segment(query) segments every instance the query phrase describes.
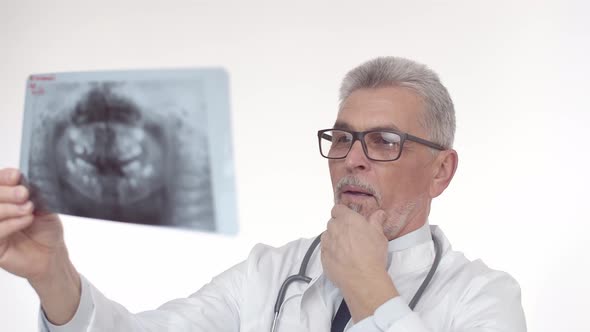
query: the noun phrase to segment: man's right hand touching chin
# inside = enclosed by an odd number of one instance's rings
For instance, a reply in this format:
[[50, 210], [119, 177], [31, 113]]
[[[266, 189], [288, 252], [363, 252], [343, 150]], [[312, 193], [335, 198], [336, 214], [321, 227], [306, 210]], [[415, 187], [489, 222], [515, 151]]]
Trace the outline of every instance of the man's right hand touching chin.
[[62, 224], [57, 214], [36, 214], [33, 204], [29, 199], [29, 192], [27, 188], [19, 184], [22, 176], [17, 169], [0, 169], [0, 268], [16, 275], [27, 279], [39, 296], [44, 311], [49, 321], [56, 325], [61, 325], [66, 323], [74, 316], [80, 300], [81, 284], [80, 277], [71, 262], [64, 241]]

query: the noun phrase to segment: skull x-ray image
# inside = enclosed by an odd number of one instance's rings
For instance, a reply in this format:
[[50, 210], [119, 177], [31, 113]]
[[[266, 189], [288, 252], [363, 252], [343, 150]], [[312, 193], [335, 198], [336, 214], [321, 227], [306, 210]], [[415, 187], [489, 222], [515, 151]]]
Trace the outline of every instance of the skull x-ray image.
[[214, 196], [212, 184], [208, 119], [202, 81], [181, 79], [92, 80], [60, 80], [57, 75], [31, 76], [28, 83], [27, 106], [25, 118], [27, 133], [23, 133], [23, 143], [27, 143], [26, 155], [22, 159], [26, 165], [28, 185], [33, 188], [35, 205], [48, 211], [85, 217], [143, 224], [177, 226], [207, 231], [216, 231]]

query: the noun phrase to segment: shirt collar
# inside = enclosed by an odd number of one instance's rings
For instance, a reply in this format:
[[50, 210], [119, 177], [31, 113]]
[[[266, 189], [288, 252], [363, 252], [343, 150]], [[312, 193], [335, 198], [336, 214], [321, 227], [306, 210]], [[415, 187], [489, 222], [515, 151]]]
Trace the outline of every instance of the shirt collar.
[[392, 252], [401, 251], [412, 247], [425, 242], [431, 241], [432, 237], [428, 221], [426, 221], [421, 227], [411, 232], [393, 240], [389, 241], [388, 246], [388, 252]]

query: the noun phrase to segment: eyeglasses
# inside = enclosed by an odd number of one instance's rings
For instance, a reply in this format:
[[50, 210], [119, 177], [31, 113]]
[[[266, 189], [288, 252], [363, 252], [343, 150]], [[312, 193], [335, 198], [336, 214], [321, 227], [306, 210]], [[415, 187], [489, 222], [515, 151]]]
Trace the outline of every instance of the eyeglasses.
[[360, 141], [364, 152], [367, 158], [374, 161], [394, 161], [400, 158], [404, 143], [407, 140], [421, 144], [437, 150], [446, 150], [443, 146], [412, 135], [394, 130], [374, 130], [359, 132], [336, 129], [325, 129], [318, 131], [318, 137], [320, 152], [323, 157], [330, 159], [342, 159], [346, 158], [356, 140]]

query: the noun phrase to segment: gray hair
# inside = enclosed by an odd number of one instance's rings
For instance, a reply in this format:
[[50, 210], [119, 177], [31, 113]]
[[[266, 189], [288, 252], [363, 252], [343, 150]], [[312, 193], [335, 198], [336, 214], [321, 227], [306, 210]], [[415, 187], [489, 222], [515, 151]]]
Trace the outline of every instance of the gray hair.
[[340, 108], [351, 93], [358, 89], [377, 88], [391, 86], [399, 86], [409, 88], [418, 93], [426, 104], [424, 117], [420, 123], [429, 131], [429, 139], [447, 148], [452, 148], [455, 130], [455, 115], [453, 103], [447, 90], [441, 83], [437, 74], [425, 65], [403, 58], [389, 56], [391, 57], [379, 57], [364, 63], [348, 72], [342, 82], [340, 90]]

